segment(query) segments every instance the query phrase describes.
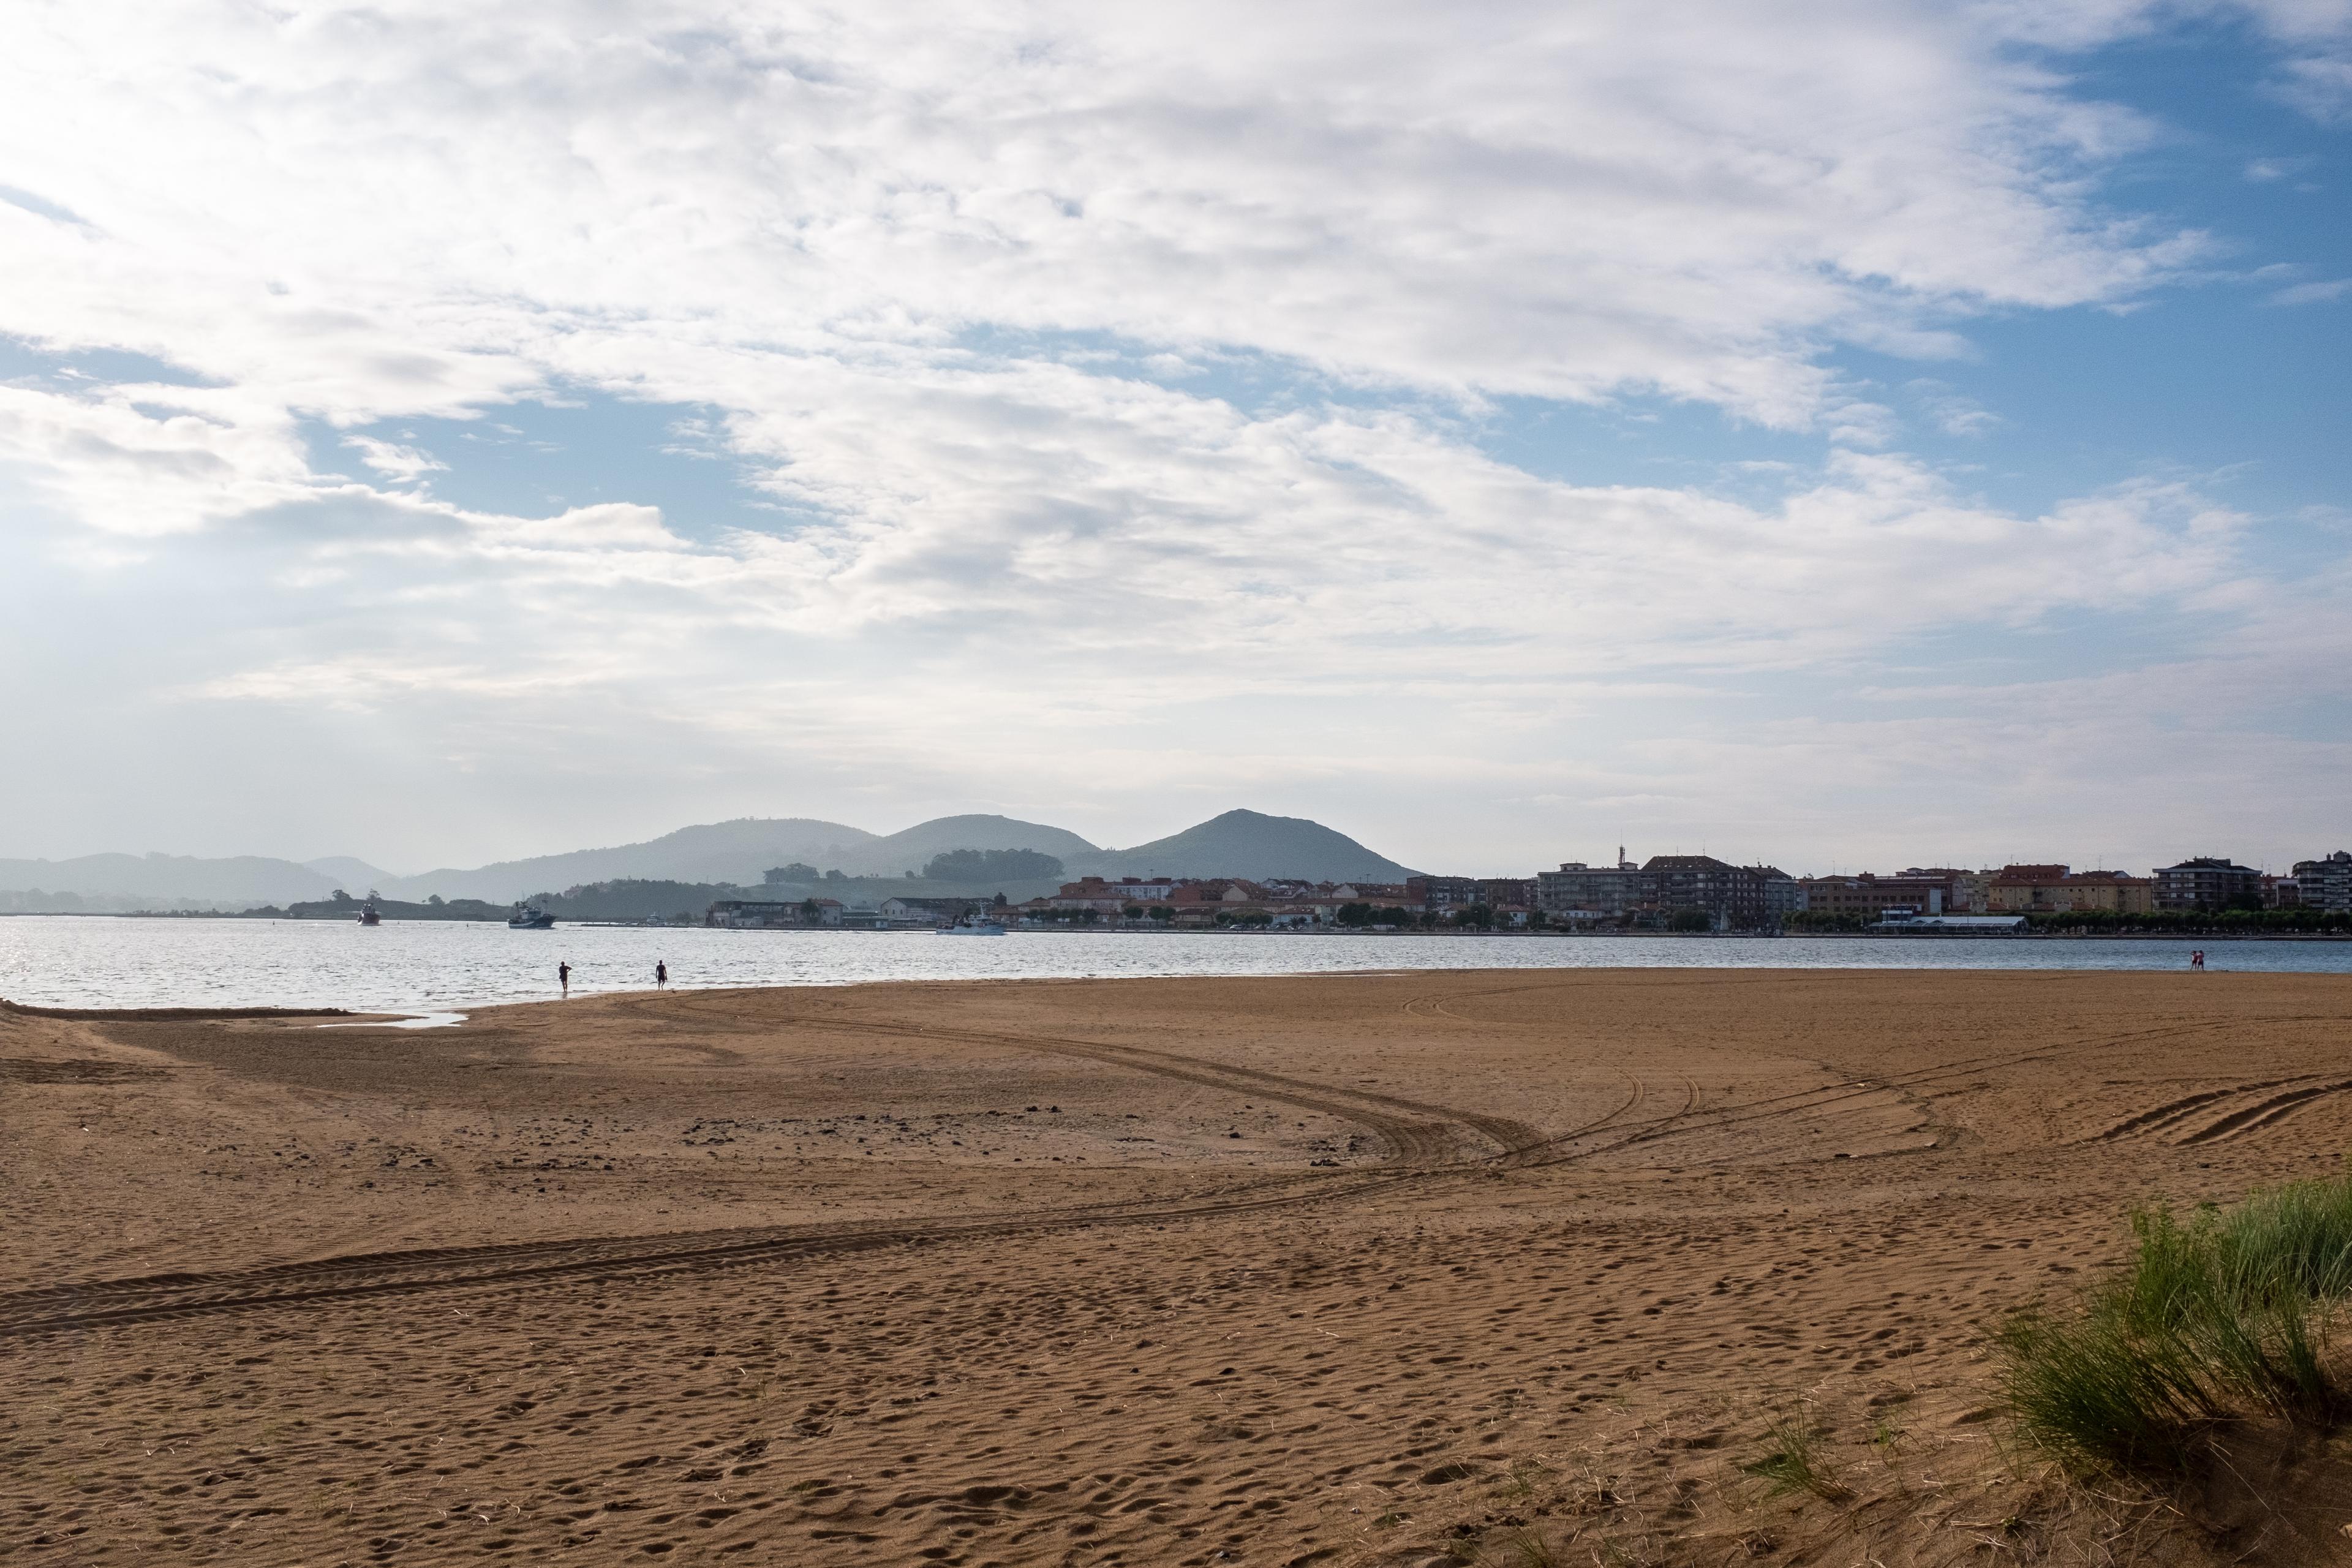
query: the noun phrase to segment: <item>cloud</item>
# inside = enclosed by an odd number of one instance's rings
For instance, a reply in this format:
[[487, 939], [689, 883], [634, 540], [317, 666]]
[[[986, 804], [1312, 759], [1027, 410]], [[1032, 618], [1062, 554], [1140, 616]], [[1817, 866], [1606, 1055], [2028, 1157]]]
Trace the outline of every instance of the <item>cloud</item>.
[[[861, 457], [929, 476], [929, 489], [789, 539], [743, 530], [699, 542], [676, 534], [650, 507], [603, 505], [541, 520], [469, 512], [422, 497], [343, 493], [298, 508], [256, 539], [275, 573], [301, 569], [314, 587], [282, 630], [304, 653], [212, 678], [212, 696], [385, 695], [604, 679], [613, 707], [695, 705], [677, 679], [739, 707], [748, 669], [804, 664], [819, 647], [975, 660], [988, 679], [953, 705], [1016, 756], [1031, 710], [1115, 707], [1140, 686], [1192, 699], [1380, 687], [1402, 657], [1420, 679], [1483, 682], [1501, 652], [1531, 697], [1554, 685], [1790, 669], [1854, 658], [1925, 628], [1983, 621], [2024, 628], [2053, 614], [2129, 609], [2205, 592], [2231, 572], [2242, 519], [2179, 485], [2133, 485], [2026, 518], [1973, 505], [1906, 458], [1849, 454], [1770, 507], [1744, 506], [1675, 490], [1547, 482], [1465, 451], [1440, 431], [1397, 414], [1300, 416], [1270, 425], [1151, 389], [1114, 412], [1079, 405], [1083, 375], [1039, 370], [1039, 438], [982, 443], [946, 405], [859, 434]], [[841, 693], [849, 707], [936, 704], [937, 689], [890, 698], [861, 684]], [[470, 623], [496, 605], [499, 637], [418, 635], [433, 623]], [[1056, 392], [1073, 400], [1057, 422], [1043, 407]], [[324, 509], [351, 513], [339, 523], [299, 514]], [[593, 648], [566, 630], [596, 626]]]
[[1927, 10], [1835, 5], [1801, 38], [1748, 6], [1705, 6], [1665, 25], [1645, 6], [1507, 7], [1467, 34], [1415, 5], [1161, 13], [1145, 5], [806, 14], [791, 22], [679, 4], [646, 7], [630, 32], [581, 27], [566, 5], [273, 12], [202, 5], [160, 18], [99, 2], [58, 14], [43, 45], [14, 55], [0, 128], [24, 176], [87, 205], [106, 237], [30, 228], [0, 327], [68, 342], [137, 340], [340, 419], [456, 410], [557, 373], [613, 385], [632, 380], [648, 338], [720, 353], [771, 350], [766, 374], [788, 375], [791, 356], [932, 358], [967, 323], [1110, 334], [1187, 352], [1240, 343], [1367, 384], [1588, 399], [1633, 388], [1718, 404], [1770, 425], [1807, 423], [1823, 395], [1813, 355], [1837, 341], [1933, 342], [1946, 321], [1988, 304], [2048, 307], [2122, 298], [2166, 274], [2194, 239], [2121, 226], [2081, 200], [2082, 169], [2137, 135], [2130, 122], [1999, 63], [1999, 42]]
[[2267, 297], [2266, 302], [2273, 305], [2289, 306], [2327, 302], [2342, 298], [2352, 289], [2352, 279], [2339, 279], [2302, 283], [2276, 290]]
[[[2112, 208], [2099, 175], [2157, 132], [2142, 116], [2087, 100], [2034, 49], [2090, 46], [2155, 24], [2150, 6], [1947, 6], [1829, 0], [1803, 19], [1735, 3], [1493, 5], [1021, 4], [782, 10], [666, 0], [615, 12], [557, 0], [269, 7], [84, 0], [0, 57], [0, 153], [27, 200], [0, 202], [0, 331], [55, 354], [111, 345], [184, 367], [198, 384], [0, 384], [0, 473], [13, 540], [65, 572], [109, 575], [154, 706], [268, 735], [285, 756], [355, 755], [390, 779], [414, 756], [522, 759], [580, 781], [681, 770], [864, 790], [1076, 755], [1139, 773], [1328, 780], [1423, 733], [1521, 747], [1529, 798], [1589, 745], [1680, 766], [1651, 705], [1846, 675], [1921, 638], [1988, 639], [2098, 616], [2197, 617], [2218, 584], [2250, 584], [2237, 514], [2183, 485], [2120, 482], [2041, 509], [1993, 507], [1895, 450], [1905, 424], [1981, 436], [1995, 416], [1927, 382], [1880, 404], [1830, 363], [1840, 349], [1949, 362], [1979, 319], [2137, 302], [2209, 259], [2207, 237]], [[762, 525], [714, 529], [642, 492], [538, 517], [447, 499], [490, 443], [402, 435], [400, 421], [447, 417], [526, 440], [500, 405], [552, 396], [688, 406], [667, 445], [749, 469]], [[1544, 479], [1481, 451], [1481, 423], [1507, 401], [1698, 410], [1809, 440], [1749, 491]], [[2325, 17], [2280, 4], [2263, 15], [2302, 60], [2326, 58]], [[305, 433], [324, 430], [362, 474], [320, 472]], [[1628, 763], [1619, 794], [1686, 797]]]
[[113, 535], [153, 535], [197, 530], [213, 521], [313, 493], [318, 488], [286, 411], [247, 391], [158, 385], [93, 385], [80, 395], [18, 384], [0, 384], [0, 462], [16, 470], [25, 483], [89, 526]]
[[397, 481], [413, 482], [429, 472], [446, 471], [448, 466], [419, 448], [393, 443], [364, 436], [345, 436], [342, 444], [359, 451], [365, 465], [375, 471]]
[[2000, 416], [1946, 384], [1930, 378], [1919, 378], [1906, 384], [1904, 389], [1936, 428], [1947, 436], [1968, 438], [1982, 437], [2000, 428], [2005, 422]]
[[2352, 53], [2310, 56], [2289, 62], [2279, 88], [2280, 96], [2315, 120], [2334, 125], [2352, 116]]

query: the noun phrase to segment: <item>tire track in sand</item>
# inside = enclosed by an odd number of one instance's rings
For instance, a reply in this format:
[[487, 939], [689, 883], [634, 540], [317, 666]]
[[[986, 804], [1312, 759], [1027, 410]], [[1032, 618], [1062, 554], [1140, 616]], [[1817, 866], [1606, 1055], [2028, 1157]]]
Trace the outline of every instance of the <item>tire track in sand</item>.
[[[1412, 1163], [1414, 1158], [1442, 1154], [1443, 1144], [1419, 1141], [1424, 1131], [1443, 1141], [1444, 1123], [1479, 1125], [1442, 1106], [1340, 1089], [1349, 1099], [1431, 1113], [1442, 1120], [1376, 1128], [1400, 1151], [1395, 1161], [1373, 1170], [1265, 1178], [1208, 1198], [1079, 1206], [966, 1219], [923, 1217], [888, 1223], [769, 1227], [387, 1253], [214, 1273], [184, 1273], [40, 1289], [0, 1296], [0, 1340], [233, 1311], [268, 1310], [442, 1290], [472, 1290], [695, 1273], [906, 1246], [1115, 1225], [1160, 1224], [1273, 1210], [1359, 1196], [1409, 1183], [1512, 1164], [1564, 1165], [1666, 1136], [1813, 1110], [1838, 1101], [2064, 1052], [2063, 1047], [2002, 1053], [1881, 1079], [1855, 1079], [1702, 1111], [1700, 1085], [1686, 1077], [1682, 1107], [1647, 1121], [1617, 1120], [1646, 1100], [1647, 1085], [1634, 1077], [1627, 1100], [1597, 1120], [1557, 1137], [1515, 1142], [1480, 1161]], [[1312, 1106], [1370, 1125], [1384, 1113], [1333, 1098], [1328, 1086], [1140, 1047], [877, 1025], [876, 1032], [1023, 1047], [1058, 1046], [1066, 1053], [1234, 1089], [1238, 1079], [1270, 1087], [1304, 1083], [1316, 1091]], [[2079, 1044], [2074, 1049], [2102, 1048], [2140, 1037], [2196, 1031], [2167, 1029]], [[2303, 1101], [2291, 1100], [2267, 1108], [2281, 1116]], [[1286, 1092], [1287, 1103], [1311, 1103]]]
[[2306, 1074], [2280, 1079], [2239, 1083], [2176, 1099], [2121, 1121], [2099, 1131], [2084, 1142], [2104, 1142], [2162, 1132], [2191, 1118], [2198, 1111], [2225, 1100], [2285, 1085], [2303, 1083], [2318, 1075]]
[[2352, 1080], [2336, 1080], [2300, 1088], [2270, 1097], [2255, 1104], [2231, 1111], [2175, 1140], [2183, 1146], [2231, 1141], [2267, 1129], [2318, 1100], [2352, 1089]]
[[1507, 1153], [1538, 1145], [1541, 1136], [1522, 1123], [1387, 1095], [1369, 1094], [1170, 1052], [1088, 1041], [826, 1019], [825, 1026], [907, 1038], [992, 1045], [1072, 1057], [1329, 1113], [1365, 1127], [1390, 1145], [1391, 1158], [1377, 1169], [1310, 1175], [1287, 1174], [1243, 1183], [1211, 1198], [1077, 1206], [971, 1219], [918, 1218], [877, 1224], [789, 1226], [381, 1253], [214, 1273], [184, 1273], [47, 1288], [0, 1296], [0, 1339], [159, 1321], [224, 1311], [278, 1310], [403, 1294], [696, 1272], [902, 1246], [1108, 1225], [1133, 1225], [1229, 1215], [1350, 1196], [1419, 1176], [1475, 1165], [1453, 1157], [1463, 1129], [1494, 1141]]

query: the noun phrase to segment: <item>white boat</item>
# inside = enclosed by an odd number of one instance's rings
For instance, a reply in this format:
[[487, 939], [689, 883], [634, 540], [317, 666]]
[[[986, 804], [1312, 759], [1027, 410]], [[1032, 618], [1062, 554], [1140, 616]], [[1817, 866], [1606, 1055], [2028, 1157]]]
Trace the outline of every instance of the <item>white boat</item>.
[[935, 934], [971, 936], [1004, 936], [1007, 928], [999, 921], [969, 912], [954, 922], [938, 928]]
[[517, 905], [508, 922], [509, 929], [528, 930], [542, 930], [552, 929], [555, 923], [553, 917], [533, 904], [522, 903]]

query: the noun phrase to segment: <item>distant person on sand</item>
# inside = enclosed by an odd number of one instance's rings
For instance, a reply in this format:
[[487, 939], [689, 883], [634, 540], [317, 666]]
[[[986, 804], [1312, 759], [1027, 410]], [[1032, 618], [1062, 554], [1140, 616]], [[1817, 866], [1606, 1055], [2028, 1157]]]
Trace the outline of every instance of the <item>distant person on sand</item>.
[[560, 962], [558, 971], [559, 983], [563, 997], [568, 999], [569, 978], [571, 972], [568, 962]]
[[665, 962], [657, 959], [655, 973], [657, 989], [666, 988], [668, 978]]
[[2203, 971], [2206, 967], [2206, 956], [2204, 950], [2192, 950], [2190, 956], [2190, 967], [2195, 971]]

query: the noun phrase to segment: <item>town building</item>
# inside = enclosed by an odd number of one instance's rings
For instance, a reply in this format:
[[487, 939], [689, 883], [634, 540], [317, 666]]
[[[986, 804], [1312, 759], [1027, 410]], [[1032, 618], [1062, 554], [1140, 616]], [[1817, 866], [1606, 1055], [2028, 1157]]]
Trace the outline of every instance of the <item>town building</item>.
[[1284, 902], [1280, 895], [1255, 883], [1237, 879], [1203, 879], [1187, 880], [1175, 888], [1168, 901], [1181, 911], [1205, 907], [1231, 910]]
[[2123, 914], [2145, 914], [2154, 909], [2155, 884], [2152, 878], [2135, 878], [2116, 871], [2095, 870], [2077, 873], [2062, 865], [2006, 866], [1988, 885], [1987, 899], [1989, 913], [2021, 913], [2105, 912]]
[[1478, 879], [1476, 900], [1498, 910], [1532, 910], [1536, 903], [1536, 883], [1534, 879], [1496, 878]]
[[1790, 915], [1802, 910], [1807, 907], [1805, 889], [1800, 881], [1776, 867], [1765, 864], [1750, 868], [1762, 881], [1767, 924], [1777, 925]]
[[1738, 867], [1708, 856], [1657, 855], [1637, 867], [1620, 849], [1620, 862], [1613, 868], [1593, 868], [1580, 862], [1564, 862], [1558, 871], [1539, 873], [1536, 879], [1536, 907], [1545, 914], [1573, 922], [1601, 917], [1635, 917], [1655, 921], [1695, 910], [1706, 913], [1714, 929], [1759, 930], [1770, 924], [1765, 888], [1765, 868]]
[[1869, 872], [1853, 875], [1808, 878], [1801, 883], [1806, 909], [1811, 913], [1878, 920], [1897, 910], [1917, 914], [1940, 914], [1954, 910], [1958, 903], [1952, 876], [1939, 873], [1881, 877]]
[[2352, 852], [2337, 850], [2323, 858], [2295, 863], [2292, 871], [2301, 906], [2336, 911], [2352, 911]]
[[1989, 886], [2000, 873], [1990, 870], [1971, 870], [1961, 868], [1906, 868], [1898, 874], [1903, 879], [1931, 883], [1940, 883], [1946, 888], [1945, 912], [1985, 912], [1990, 906]]
[[1108, 879], [1098, 876], [1087, 876], [1075, 882], [1062, 884], [1055, 894], [1046, 900], [1048, 907], [1114, 912], [1130, 904], [1168, 901], [1182, 883], [1175, 879], [1126, 877]]
[[2257, 869], [2235, 864], [2224, 858], [2199, 857], [2154, 872], [2155, 906], [2158, 910], [2211, 912], [2229, 909], [2260, 907], [2262, 873]]
[[1075, 882], [1061, 884], [1055, 894], [1041, 901], [1045, 908], [1081, 910], [1091, 910], [1102, 914], [1115, 914], [1129, 903], [1139, 901], [1127, 894], [1124, 884], [1114, 884], [1100, 877], [1085, 877]]
[[1651, 900], [1655, 909], [1668, 916], [1689, 911], [1705, 911], [1716, 930], [1758, 930], [1768, 923], [1763, 877], [1758, 868], [1735, 866], [1709, 856], [1654, 856], [1642, 867], [1642, 874], [1651, 881]]
[[1982, 914], [1990, 911], [1990, 884], [2001, 874], [1996, 870], [1952, 868], [1941, 874], [1948, 875], [1952, 891], [1950, 906], [1961, 912]]
[[1558, 871], [1539, 873], [1536, 879], [1536, 907], [1549, 916], [1577, 918], [1625, 916], [1647, 906], [1651, 898], [1650, 886], [1636, 865], [1626, 858], [1622, 846], [1616, 866], [1594, 868], [1579, 861], [1562, 863]]
[[1407, 906], [1431, 913], [1448, 914], [1481, 901], [1479, 879], [1465, 877], [1413, 877], [1405, 883]]
[[841, 926], [844, 921], [844, 905], [838, 900], [831, 899], [813, 899], [799, 900], [717, 900], [709, 906], [703, 920], [706, 926], [736, 929], [802, 929]]
[[887, 921], [898, 922], [950, 924], [971, 912], [984, 908], [985, 900], [974, 898], [908, 897], [894, 897], [883, 900], [877, 910]]

